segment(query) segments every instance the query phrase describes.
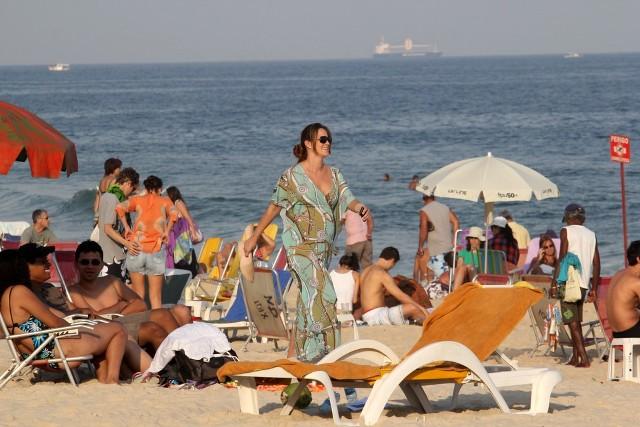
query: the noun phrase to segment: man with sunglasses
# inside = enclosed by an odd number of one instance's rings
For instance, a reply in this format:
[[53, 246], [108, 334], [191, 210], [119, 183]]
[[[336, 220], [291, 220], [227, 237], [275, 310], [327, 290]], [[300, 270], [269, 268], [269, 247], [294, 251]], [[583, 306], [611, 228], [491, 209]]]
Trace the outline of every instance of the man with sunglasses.
[[75, 258], [78, 275], [78, 283], [70, 289], [71, 296], [75, 306], [82, 310], [87, 310], [95, 315], [114, 314], [124, 315], [114, 319], [122, 322], [131, 336], [137, 339], [141, 346], [149, 344], [156, 349], [168, 334], [180, 326], [192, 322], [190, 308], [183, 305], [175, 305], [169, 309], [163, 308], [148, 310], [145, 302], [118, 278], [110, 275], [98, 277], [103, 266], [103, 256], [101, 247], [94, 241], [85, 241], [80, 244], [76, 250]]
[[57, 237], [49, 227], [49, 215], [47, 211], [43, 209], [35, 209], [32, 214], [33, 225], [24, 230], [21, 236], [20, 243], [22, 245], [29, 243], [34, 243], [43, 246], [57, 242]]
[[110, 274], [123, 280], [124, 274], [123, 262], [125, 258], [125, 249], [133, 255], [137, 255], [140, 251], [140, 245], [135, 241], [128, 241], [123, 235], [124, 228], [119, 222], [116, 212], [116, 206], [127, 199], [131, 193], [133, 193], [139, 183], [139, 175], [133, 168], [127, 167], [122, 170], [117, 177], [115, 183], [108, 188], [106, 193], [101, 196], [98, 212], [98, 242], [104, 252], [103, 259], [106, 268], [103, 273]]

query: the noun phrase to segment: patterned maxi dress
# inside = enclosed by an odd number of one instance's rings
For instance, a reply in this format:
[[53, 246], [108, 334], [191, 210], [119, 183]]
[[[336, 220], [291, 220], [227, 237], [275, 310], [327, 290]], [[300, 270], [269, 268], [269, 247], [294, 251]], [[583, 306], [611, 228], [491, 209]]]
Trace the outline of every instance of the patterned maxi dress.
[[333, 251], [334, 240], [340, 230], [340, 219], [345, 213], [349, 204], [354, 198], [339, 170], [331, 167], [332, 183], [331, 191], [325, 196], [306, 175], [301, 165], [297, 164], [284, 172], [277, 183], [270, 202], [282, 208], [281, 215], [284, 227], [282, 237], [293, 278], [300, 292], [297, 304], [297, 315], [294, 330], [296, 351], [298, 359], [306, 361], [316, 361], [333, 349], [337, 344], [339, 334], [335, 310], [336, 294], [328, 272], [328, 268]]

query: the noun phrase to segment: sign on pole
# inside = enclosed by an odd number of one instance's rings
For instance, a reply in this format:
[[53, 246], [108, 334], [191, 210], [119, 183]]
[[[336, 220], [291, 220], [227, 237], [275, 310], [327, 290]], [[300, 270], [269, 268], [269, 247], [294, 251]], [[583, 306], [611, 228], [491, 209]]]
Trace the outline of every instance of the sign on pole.
[[626, 253], [628, 244], [627, 237], [626, 199], [625, 183], [624, 178], [624, 163], [630, 163], [631, 154], [630, 149], [630, 138], [622, 135], [611, 135], [609, 140], [610, 142], [610, 152], [611, 160], [620, 164], [621, 199], [623, 233], [623, 256], [626, 267], [628, 264]]
[[610, 152], [611, 160], [616, 162], [625, 163], [629, 163], [631, 154], [630, 151], [630, 138], [622, 135], [610, 135]]

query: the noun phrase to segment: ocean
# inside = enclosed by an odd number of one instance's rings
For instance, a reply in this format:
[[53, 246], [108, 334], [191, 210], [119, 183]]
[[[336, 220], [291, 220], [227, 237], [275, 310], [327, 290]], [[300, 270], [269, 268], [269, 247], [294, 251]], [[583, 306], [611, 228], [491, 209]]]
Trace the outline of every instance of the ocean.
[[[626, 168], [629, 240], [640, 239], [637, 211], [640, 206], [639, 167], [635, 158], [635, 141], [640, 134], [640, 54], [613, 54], [564, 59], [561, 55], [449, 58], [421, 61], [381, 61], [377, 60], [118, 65], [73, 65], [70, 72], [52, 73], [44, 66], [0, 66], [0, 98], [35, 112], [77, 144], [80, 172], [57, 180], [31, 179], [27, 163], [16, 163], [8, 176], [0, 176], [0, 221], [29, 220], [35, 208], [48, 208], [53, 231], [63, 239], [84, 240], [91, 232], [93, 195], [106, 158], [117, 157], [138, 170], [143, 180], [150, 173], [162, 178], [166, 186], [178, 185], [205, 236], [221, 236], [227, 240], [238, 240], [244, 225], [260, 218], [281, 171], [295, 162], [291, 150], [305, 124], [318, 121], [328, 124], [334, 135], [333, 153], [328, 162], [340, 168], [356, 196], [369, 205], [375, 218], [374, 256], [385, 246], [397, 246], [402, 257], [394, 272], [410, 275], [418, 238], [418, 211], [422, 205], [421, 195], [406, 188], [412, 175], [424, 176], [442, 166], [461, 159], [491, 154], [525, 164], [544, 174], [559, 186], [560, 198], [496, 205], [496, 212], [506, 208], [535, 236], [550, 228], [559, 232], [564, 206], [573, 201], [585, 205], [588, 226], [597, 233], [604, 273], [610, 275], [623, 265], [623, 252], [618, 164], [610, 162], [608, 136], [614, 132], [632, 137], [632, 162]], [[463, 226], [482, 225], [483, 204], [442, 198], [458, 215]], [[383, 182], [383, 173], [391, 174], [392, 181]], [[337, 243], [343, 249], [343, 235]]]

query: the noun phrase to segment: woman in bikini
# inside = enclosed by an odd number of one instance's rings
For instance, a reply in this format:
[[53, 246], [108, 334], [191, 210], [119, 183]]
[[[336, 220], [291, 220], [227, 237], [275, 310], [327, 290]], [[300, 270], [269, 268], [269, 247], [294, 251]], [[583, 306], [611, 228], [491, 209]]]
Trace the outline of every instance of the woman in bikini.
[[[29, 288], [30, 278], [28, 265], [17, 250], [5, 250], [0, 253], [0, 313], [8, 326], [10, 333], [15, 334], [35, 332], [52, 328], [69, 326], [69, 323], [54, 314]], [[121, 325], [114, 323], [103, 323], [93, 326], [93, 332], [80, 329], [78, 338], [60, 339], [60, 346], [67, 357], [93, 354], [98, 381], [107, 384], [117, 384], [128, 335]], [[27, 357], [46, 340], [46, 335], [37, 335], [17, 341], [17, 346], [23, 357]], [[60, 357], [53, 341], [38, 353], [36, 360], [45, 360]]]

